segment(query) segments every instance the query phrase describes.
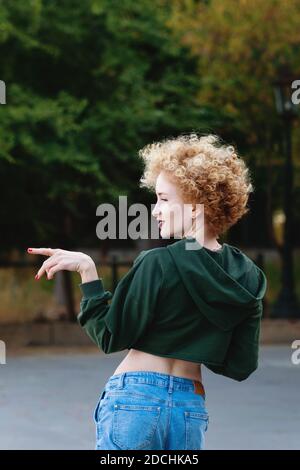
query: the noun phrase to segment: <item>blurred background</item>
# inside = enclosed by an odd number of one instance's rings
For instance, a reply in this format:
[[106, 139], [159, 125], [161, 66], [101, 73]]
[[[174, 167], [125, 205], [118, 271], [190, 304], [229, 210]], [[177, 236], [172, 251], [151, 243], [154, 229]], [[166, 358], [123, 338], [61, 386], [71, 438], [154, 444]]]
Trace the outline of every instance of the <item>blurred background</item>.
[[[128, 196], [128, 203], [155, 204], [155, 195], [139, 188], [142, 167], [137, 151], [148, 143], [185, 132], [215, 133], [236, 146], [250, 168], [255, 190], [249, 202], [250, 212], [219, 240], [239, 247], [263, 269], [268, 279], [261, 336], [262, 352], [260, 369], [242, 385], [204, 371], [212, 417], [208, 448], [299, 448], [296, 431], [300, 416], [295, 399], [300, 380], [300, 366], [291, 362], [292, 342], [300, 338], [300, 131], [300, 105], [296, 99], [300, 76], [300, 3], [296, 0], [281, 2], [277, 0], [139, 0], [85, 0], [30, 0], [26, 2], [8, 0], [0, 5], [0, 102], [0, 209], [1, 231], [0, 260], [0, 339], [5, 349], [0, 366], [0, 448], [94, 448], [92, 409], [103, 385], [124, 353], [107, 357], [94, 347], [76, 322], [81, 296], [78, 284], [82, 281], [77, 273], [59, 272], [50, 282], [44, 277], [37, 283], [33, 277], [46, 258], [27, 254], [27, 247], [54, 247], [85, 252], [93, 257], [106, 289], [113, 291], [139, 251], [166, 244], [165, 240], [98, 239], [96, 208], [103, 203], [112, 203], [118, 209], [118, 196]], [[236, 405], [241, 389], [247, 398], [237, 411]], [[224, 410], [224, 392], [217, 392], [224, 382], [228, 406]], [[226, 430], [229, 415], [232, 423], [231, 436]], [[287, 399], [282, 406], [283, 389]], [[272, 411], [276, 405], [276, 420]]]

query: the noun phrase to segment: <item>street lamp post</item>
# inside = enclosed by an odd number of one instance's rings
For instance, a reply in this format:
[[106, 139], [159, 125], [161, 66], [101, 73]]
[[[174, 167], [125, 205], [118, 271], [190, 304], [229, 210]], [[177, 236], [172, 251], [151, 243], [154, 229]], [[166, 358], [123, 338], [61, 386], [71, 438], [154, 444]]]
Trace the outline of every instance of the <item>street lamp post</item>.
[[278, 298], [275, 303], [272, 312], [272, 317], [279, 318], [300, 318], [300, 307], [296, 297], [294, 283], [293, 256], [293, 201], [292, 197], [293, 193], [293, 175], [292, 152], [292, 130], [293, 122], [297, 115], [298, 110], [291, 100], [293, 78], [287, 69], [281, 71], [279, 79], [273, 84], [274, 88], [277, 111], [283, 122], [284, 136], [284, 151], [285, 155], [284, 174], [284, 210], [285, 216], [283, 245], [281, 252], [282, 267], [281, 288]]

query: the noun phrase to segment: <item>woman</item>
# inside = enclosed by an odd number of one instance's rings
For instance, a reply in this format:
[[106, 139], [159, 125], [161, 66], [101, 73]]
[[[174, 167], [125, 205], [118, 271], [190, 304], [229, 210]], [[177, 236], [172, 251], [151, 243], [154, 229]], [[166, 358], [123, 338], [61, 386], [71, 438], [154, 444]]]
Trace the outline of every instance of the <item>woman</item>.
[[266, 290], [266, 277], [262, 270], [239, 249], [226, 243], [220, 245], [216, 239], [248, 212], [247, 201], [253, 187], [250, 181], [249, 171], [232, 146], [222, 145], [216, 135], [199, 136], [193, 133], [147, 145], [138, 153], [146, 163], [141, 185], [156, 191], [157, 201], [152, 213], [159, 223], [162, 238], [179, 238], [167, 246], [142, 251], [134, 261], [133, 266], [119, 282], [113, 295], [105, 289], [92, 260], [87, 254], [56, 249], [30, 249], [30, 252], [49, 256], [37, 274], [38, 279], [46, 272], [50, 280], [57, 271], [64, 269], [80, 272], [82, 282], [79, 286], [83, 294], [77, 321], [105, 354], [128, 349], [128, 354], [110, 377], [100, 395], [94, 414], [96, 426], [96, 449], [202, 450], [209, 421], [200, 364], [204, 364], [212, 371], [239, 381], [244, 380], [258, 367], [258, 353], [262, 300]]

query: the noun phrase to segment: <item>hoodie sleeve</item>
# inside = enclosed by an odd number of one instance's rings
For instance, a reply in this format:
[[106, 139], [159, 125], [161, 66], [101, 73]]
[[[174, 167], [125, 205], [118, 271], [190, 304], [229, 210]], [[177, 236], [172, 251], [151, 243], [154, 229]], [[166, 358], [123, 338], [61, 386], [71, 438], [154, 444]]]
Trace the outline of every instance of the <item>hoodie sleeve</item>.
[[206, 366], [215, 373], [223, 375], [238, 381], [242, 381], [248, 378], [250, 374], [256, 370], [258, 366], [259, 345], [262, 310], [262, 301], [259, 301], [255, 312], [242, 321], [239, 325], [234, 328], [230, 345], [224, 363], [219, 366], [211, 365], [207, 364]]
[[[135, 260], [132, 267], [118, 283], [114, 293], [104, 290], [102, 278], [79, 285], [83, 295], [80, 305], [80, 311], [77, 320], [92, 340], [106, 354], [127, 349], [133, 346], [149, 327], [154, 316], [157, 300], [163, 279], [163, 273], [159, 257], [149, 251], [143, 250]], [[111, 300], [110, 305], [107, 303]]]

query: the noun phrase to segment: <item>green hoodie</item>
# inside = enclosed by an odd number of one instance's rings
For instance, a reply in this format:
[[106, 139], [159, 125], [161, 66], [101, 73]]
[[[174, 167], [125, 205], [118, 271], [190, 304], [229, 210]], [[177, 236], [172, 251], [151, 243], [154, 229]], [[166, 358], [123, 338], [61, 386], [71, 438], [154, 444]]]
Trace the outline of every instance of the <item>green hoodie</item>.
[[78, 321], [90, 337], [105, 354], [132, 348], [163, 357], [175, 358], [203, 364], [214, 372], [239, 381], [246, 379], [258, 366], [258, 356], [261, 318], [263, 309], [262, 300], [266, 292], [267, 282], [265, 274], [255, 263], [236, 247], [225, 243], [219, 251], [212, 251], [199, 244], [194, 237], [180, 239], [166, 246], [142, 251], [134, 261], [132, 267], [119, 282], [113, 295], [104, 289], [102, 278], [89, 282], [78, 284], [83, 294]]

